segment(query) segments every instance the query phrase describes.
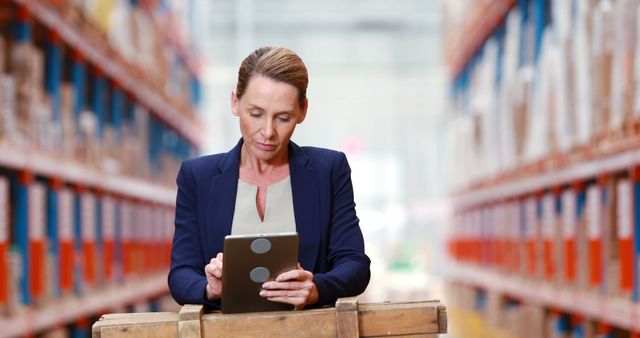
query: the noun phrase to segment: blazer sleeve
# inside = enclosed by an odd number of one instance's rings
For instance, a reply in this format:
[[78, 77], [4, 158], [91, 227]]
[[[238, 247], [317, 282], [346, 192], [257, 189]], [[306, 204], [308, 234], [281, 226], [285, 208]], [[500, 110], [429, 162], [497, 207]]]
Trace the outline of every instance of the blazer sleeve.
[[356, 214], [351, 177], [351, 171], [345, 155], [341, 153], [334, 162], [331, 177], [332, 195], [330, 201], [331, 212], [330, 217], [330, 227], [327, 256], [329, 270], [323, 273], [314, 274], [314, 281], [319, 293], [319, 300], [316, 306], [331, 305], [335, 304], [336, 300], [341, 297], [355, 296], [365, 291], [370, 279], [370, 260], [365, 254], [363, 237]]
[[200, 237], [200, 228], [198, 224], [198, 218], [196, 184], [193, 172], [188, 162], [183, 162], [176, 180], [178, 190], [176, 200], [175, 227], [171, 255], [171, 265], [168, 280], [169, 288], [174, 299], [180, 304], [202, 304], [217, 308], [217, 302], [213, 302], [206, 299], [206, 289], [207, 281], [203, 270], [206, 264], [202, 250]]

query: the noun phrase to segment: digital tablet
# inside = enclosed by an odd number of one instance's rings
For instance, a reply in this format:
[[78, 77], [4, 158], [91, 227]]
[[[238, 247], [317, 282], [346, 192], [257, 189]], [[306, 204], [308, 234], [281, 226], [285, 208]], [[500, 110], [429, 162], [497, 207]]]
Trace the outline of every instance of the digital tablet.
[[266, 311], [289, 310], [293, 309], [293, 305], [269, 301], [259, 295], [263, 283], [270, 280], [274, 280], [279, 274], [296, 268], [298, 260], [298, 235], [295, 231], [286, 233], [255, 234], [247, 235], [229, 235], [225, 237], [224, 248], [221, 307], [222, 313], [240, 313]]

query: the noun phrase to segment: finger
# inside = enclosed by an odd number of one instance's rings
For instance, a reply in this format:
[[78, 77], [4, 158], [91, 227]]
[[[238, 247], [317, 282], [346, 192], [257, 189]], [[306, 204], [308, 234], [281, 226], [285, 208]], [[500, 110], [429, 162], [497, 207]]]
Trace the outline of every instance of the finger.
[[221, 252], [219, 252], [216, 257], [216, 259], [219, 259], [222, 263], [223, 259], [223, 253]]
[[290, 270], [279, 275], [275, 280], [279, 282], [293, 280], [307, 280], [312, 279], [313, 275], [313, 274], [305, 270]]
[[300, 309], [304, 307], [304, 299], [300, 298], [277, 297], [270, 297], [265, 299], [269, 300], [269, 301], [282, 303], [294, 305], [296, 309]]
[[302, 290], [261, 290], [259, 295], [265, 298], [286, 298], [293, 299], [297, 298], [306, 299], [308, 294], [309, 293]]
[[292, 281], [290, 282], [267, 282], [263, 284], [262, 288], [266, 290], [307, 290], [311, 289], [312, 285], [309, 281]]
[[220, 260], [219, 260], [216, 258], [212, 263], [213, 265], [221, 270], [222, 270], [223, 264], [224, 263]]
[[205, 274], [208, 276], [213, 276], [215, 268], [213, 264], [209, 264], [205, 266]]
[[222, 268], [213, 263], [205, 266], [205, 273], [210, 276], [212, 276], [218, 279], [221, 279], [222, 277]]

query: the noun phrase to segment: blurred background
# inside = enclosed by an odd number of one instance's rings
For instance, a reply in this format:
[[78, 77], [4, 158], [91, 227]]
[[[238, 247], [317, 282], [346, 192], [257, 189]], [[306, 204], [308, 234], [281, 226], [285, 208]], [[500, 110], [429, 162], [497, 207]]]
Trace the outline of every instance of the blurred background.
[[92, 324], [104, 313], [179, 310], [169, 295], [166, 282], [173, 229], [177, 170], [184, 159], [229, 150], [240, 138], [239, 126], [229, 107], [240, 61], [261, 46], [286, 46], [300, 55], [309, 70], [309, 113], [292, 138], [296, 143], [345, 151], [351, 166], [358, 215], [371, 261], [372, 279], [360, 302], [441, 300], [447, 305], [449, 337], [640, 337], [640, 218], [634, 215], [640, 208], [640, 42], [640, 0], [322, 0], [0, 0], [0, 337], [89, 337]]

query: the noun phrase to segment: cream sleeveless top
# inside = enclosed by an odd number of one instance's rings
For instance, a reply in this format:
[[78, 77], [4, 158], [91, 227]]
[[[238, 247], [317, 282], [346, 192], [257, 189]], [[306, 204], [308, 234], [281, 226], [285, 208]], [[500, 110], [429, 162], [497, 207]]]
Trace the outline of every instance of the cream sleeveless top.
[[256, 204], [256, 199], [258, 186], [251, 184], [239, 179], [238, 183], [232, 227], [232, 235], [266, 233], [291, 232], [296, 232], [290, 176], [286, 178], [267, 187], [266, 202], [264, 214], [264, 220], [260, 220]]

